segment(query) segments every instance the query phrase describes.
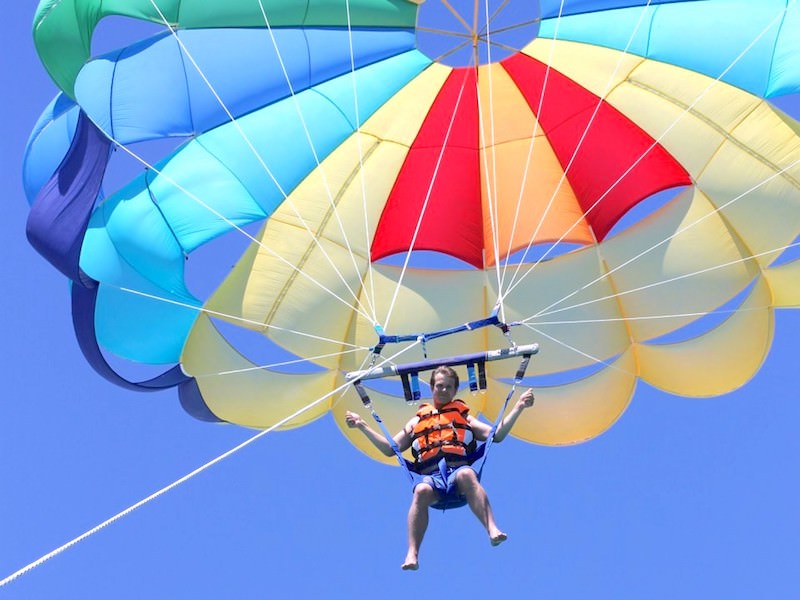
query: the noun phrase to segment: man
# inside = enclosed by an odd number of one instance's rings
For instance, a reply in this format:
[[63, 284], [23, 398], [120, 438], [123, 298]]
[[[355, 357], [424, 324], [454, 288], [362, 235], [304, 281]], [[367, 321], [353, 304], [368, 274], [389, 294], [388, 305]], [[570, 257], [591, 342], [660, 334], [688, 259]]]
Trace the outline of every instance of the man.
[[[491, 543], [494, 547], [506, 540], [508, 536], [496, 525], [488, 497], [475, 472], [465, 459], [471, 440], [486, 441], [491, 431], [491, 426], [469, 415], [466, 404], [455, 398], [459, 384], [458, 374], [451, 367], [439, 366], [431, 375], [433, 407], [424, 403], [417, 413], [393, 439], [401, 451], [411, 448], [423, 473], [415, 482], [412, 501], [408, 515], [408, 550], [402, 569], [417, 570], [419, 549], [428, 525], [428, 508], [449, 492], [456, 491], [465, 498], [471, 509], [487, 531]], [[493, 442], [500, 442], [506, 437], [524, 409], [533, 405], [534, 399], [533, 390], [527, 389], [495, 430]], [[386, 438], [368, 426], [358, 414], [347, 411], [345, 418], [348, 427], [359, 429], [385, 456], [393, 456], [394, 452]], [[436, 463], [441, 457], [447, 461], [446, 482], [439, 473]], [[432, 465], [426, 470], [423, 465]]]

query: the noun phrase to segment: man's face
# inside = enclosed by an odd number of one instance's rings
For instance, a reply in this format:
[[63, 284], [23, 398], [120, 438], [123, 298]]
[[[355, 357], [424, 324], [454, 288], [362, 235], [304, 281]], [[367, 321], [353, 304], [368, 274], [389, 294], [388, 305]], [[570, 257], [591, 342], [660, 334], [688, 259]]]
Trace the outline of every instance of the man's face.
[[450, 402], [455, 398], [456, 392], [455, 382], [454, 379], [442, 373], [437, 373], [434, 377], [432, 391], [433, 400], [436, 405], [443, 405]]

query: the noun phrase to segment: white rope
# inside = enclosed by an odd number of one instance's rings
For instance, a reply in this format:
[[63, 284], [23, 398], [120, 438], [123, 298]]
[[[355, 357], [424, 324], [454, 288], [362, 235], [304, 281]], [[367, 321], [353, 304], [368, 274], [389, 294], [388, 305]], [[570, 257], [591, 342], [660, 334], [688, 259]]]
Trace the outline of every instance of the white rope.
[[357, 352], [370, 350], [368, 347], [356, 348], [337, 352], [278, 362], [233, 370], [220, 371], [216, 373], [204, 374], [192, 374], [197, 379], [211, 377], [232, 375], [255, 371], [259, 371], [300, 364], [322, 360], [330, 358], [340, 357]]
[[658, 320], [683, 319], [691, 317], [699, 317], [729, 315], [773, 308], [769, 305], [751, 307], [700, 312], [665, 313], [654, 315], [648, 315], [617, 317], [574, 319], [555, 320], [549, 321], [536, 320], [535, 322], [519, 322], [523, 325], [530, 328], [534, 325], [539, 326], [550, 326], [584, 324], [598, 324], [620, 322], [647, 321]]
[[544, 337], [563, 347], [576, 353], [588, 359], [593, 363], [602, 365], [606, 367], [612, 368], [631, 375], [636, 376], [636, 374], [621, 368], [600, 358], [587, 353], [563, 341], [552, 336], [532, 325], [527, 323], [523, 326], [535, 332], [540, 336]]
[[[258, 433], [236, 446], [175, 481], [127, 508], [66, 543], [6, 577], [0, 581], [0, 587], [7, 585], [21, 576], [40, 566], [47, 561], [88, 538], [106, 527], [130, 514], [139, 508], [163, 495], [234, 454], [323, 402], [334, 395], [350, 386], [352, 382], [346, 382], [274, 424], [268, 428]], [[400, 350], [392, 356], [385, 359], [377, 366], [379, 367], [394, 359], [412, 348], [418, 343], [414, 343]]]
[[[359, 179], [361, 190], [363, 224], [364, 222], [364, 245], [367, 255], [367, 273], [362, 281], [362, 287], [367, 288], [364, 284], [365, 278], [369, 283], [367, 300], [373, 316], [373, 326], [377, 321], [377, 303], [375, 295], [370, 234], [368, 203], [364, 166], [364, 153], [362, 145], [361, 132], [360, 111], [357, 81], [355, 74], [354, 54], [352, 34], [350, 0], [346, 0], [347, 27], [350, 58], [351, 75], [354, 101], [354, 111], [356, 122], [356, 141], [359, 158]], [[349, 249], [349, 240], [342, 230], [345, 241]], [[351, 257], [354, 253], [350, 249]]]
[[319, 404], [341, 389], [350, 384], [346, 383], [270, 427], [264, 430], [184, 476], [108, 519], [98, 525], [8, 576], [0, 582], [0, 587], [4, 586], [68, 549], [98, 532], [102, 529], [128, 515], [139, 508], [170, 491], [256, 441], [296, 417]]

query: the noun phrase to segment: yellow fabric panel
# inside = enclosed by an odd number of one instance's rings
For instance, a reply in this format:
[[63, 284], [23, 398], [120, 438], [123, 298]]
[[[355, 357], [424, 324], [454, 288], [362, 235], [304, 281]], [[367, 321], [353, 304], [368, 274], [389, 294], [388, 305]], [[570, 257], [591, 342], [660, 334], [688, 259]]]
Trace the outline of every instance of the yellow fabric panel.
[[800, 138], [773, 109], [763, 102], [758, 104], [749, 116], [736, 127], [718, 150], [698, 180], [698, 185], [718, 204], [721, 213], [742, 238], [759, 263], [765, 266], [774, 260], [784, 246], [793, 242], [800, 233], [800, 221], [796, 218], [800, 209]]
[[427, 68], [374, 113], [362, 126], [360, 131], [351, 136], [325, 159], [292, 193], [270, 219], [301, 227], [304, 221], [318, 236], [323, 236], [344, 246], [348, 246], [359, 256], [366, 257], [381, 213], [407, 152], [439, 91], [451, 69], [434, 64]]
[[[536, 124], [536, 120], [529, 106], [509, 75], [501, 66], [496, 64], [489, 67], [481, 67], [479, 74], [482, 149], [481, 154], [481, 180], [483, 204], [484, 234], [486, 245], [485, 263], [492, 266], [496, 261], [494, 242], [503, 257], [527, 247], [530, 239], [538, 242], [564, 240], [577, 243], [592, 243], [594, 239], [569, 183], [563, 176], [563, 169], [548, 141]], [[535, 130], [537, 134], [533, 148], [530, 142]]]
[[603, 98], [618, 85], [626, 80], [630, 72], [646, 59], [632, 54], [626, 54], [616, 50], [603, 48], [599, 46], [567, 41], [537, 38], [521, 51], [536, 59], [577, 82], [599, 97]]
[[774, 321], [773, 310], [770, 306], [770, 292], [763, 279], [759, 279], [742, 307], [716, 328], [695, 338], [674, 344], [660, 345], [641, 345], [638, 350], [640, 358], [640, 375], [643, 380], [670, 393], [694, 397], [713, 396], [730, 392], [744, 384], [758, 371], [771, 345]]
[[[507, 322], [530, 318], [531, 332], [522, 327], [514, 327], [512, 334], [518, 344], [536, 342], [540, 344], [540, 352], [531, 364], [531, 374], [553, 373], [593, 364], [598, 360], [608, 360], [626, 351], [631, 342], [609, 279], [604, 277], [605, 269], [595, 247], [591, 246], [538, 264], [505, 299], [505, 315]], [[502, 361], [502, 366], [512, 374], [516, 367], [509, 361]], [[489, 292], [489, 298], [496, 298], [496, 289]], [[525, 266], [519, 276], [527, 271]]]
[[[271, 217], [259, 238], [263, 247], [253, 245], [208, 303], [208, 309], [246, 319], [250, 328], [259, 329], [259, 322], [335, 340], [344, 340], [352, 317], [350, 305], [356, 305], [355, 295], [366, 302], [360, 307], [370, 318], [374, 318], [373, 308], [362, 288], [371, 289], [367, 258], [371, 239], [396, 175], [431, 103], [451, 69], [434, 65], [427, 69], [371, 117], [362, 127], [373, 134], [356, 133], [333, 152], [293, 192]], [[272, 329], [267, 332], [268, 336], [293, 353], [306, 357], [336, 352], [342, 349], [341, 345]], [[338, 365], [338, 357], [317, 361], [331, 369]], [[369, 343], [375, 344], [374, 332]]]
[[[434, 270], [409, 268], [402, 280], [393, 311], [389, 313], [402, 268], [388, 265], [373, 264], [371, 286], [374, 291], [378, 322], [384, 326], [387, 335], [418, 333], [456, 326], [489, 314], [491, 307], [487, 308], [484, 291], [486, 276], [483, 272], [472, 270]], [[430, 356], [446, 356], [484, 349], [485, 329], [429, 341], [428, 346]], [[378, 340], [372, 323], [360, 315], [354, 320], [352, 333], [347, 337], [360, 346], [373, 346]], [[419, 347], [397, 359], [397, 363], [422, 360], [422, 352]], [[398, 346], [393, 345], [386, 348], [383, 355], [388, 356], [398, 351]], [[368, 287], [363, 290], [362, 297], [366, 297], [372, 290]]]
[[[373, 136], [355, 133], [328, 156], [321, 165], [304, 179], [270, 218], [266, 239], [276, 239], [280, 236], [291, 235], [293, 244], [310, 247], [314, 242], [306, 232], [304, 236], [302, 232], [306, 226], [318, 237], [324, 237], [351, 251], [360, 258], [368, 257], [373, 236], [386, 201], [407, 153], [407, 147], [398, 144], [382, 142]], [[300, 230], [294, 233], [287, 233], [290, 229], [278, 227], [279, 222]]]
[[679, 161], [732, 226], [762, 266], [768, 265], [775, 257], [770, 251], [778, 249], [794, 240], [800, 232], [800, 225], [794, 217], [800, 207], [800, 138], [797, 125], [760, 99], [739, 89], [697, 73], [652, 60], [635, 61], [613, 50], [600, 51], [590, 46], [560, 41], [556, 47], [554, 67], [595, 93], [602, 95], [606, 88], [604, 77], [595, 72], [592, 60], [604, 62], [604, 68], [611, 68], [617, 56], [620, 68], [617, 75], [627, 74], [627, 79], [618, 83], [605, 99], [645, 130]]
[[[253, 323], [263, 323], [277, 328], [266, 330], [266, 335], [290, 351], [300, 356], [308, 357], [340, 351], [345, 337], [355, 299], [360, 290], [360, 274], [354, 269], [366, 270], [365, 260], [355, 264], [347, 250], [324, 239], [319, 239], [319, 245], [309, 241], [307, 231], [283, 223], [269, 221], [262, 239], [263, 245], [250, 249], [243, 260], [236, 264], [231, 274], [207, 302], [207, 308], [216, 312], [242, 317]], [[331, 358], [317, 363], [330, 368], [337, 366], [337, 359]], [[281, 331], [278, 327], [304, 333], [309, 336]], [[341, 270], [338, 275], [332, 265], [338, 266]], [[330, 343], [317, 338], [333, 339]]]
[[[535, 406], [523, 412], [512, 431], [513, 436], [529, 442], [547, 445], [563, 445], [579, 443], [598, 436], [612, 426], [628, 406], [636, 386], [636, 361], [632, 348], [601, 371], [589, 377], [560, 386], [535, 388]], [[511, 386], [497, 382], [487, 401], [487, 416], [494, 419]], [[494, 365], [500, 363], [491, 363], [490, 367], [494, 378]], [[520, 393], [526, 388], [517, 388]], [[535, 356], [531, 364], [537, 362]]]
[[[573, 42], [557, 41], [551, 66], [598, 96], [602, 97], [648, 133], [676, 157], [693, 178], [697, 178], [722, 142], [727, 132], [736, 127], [760, 103], [759, 99], [738, 89], [700, 74], [671, 65], [630, 55], [614, 50]], [[550, 42], [537, 40], [525, 51], [542, 60], [548, 56]]]
[[[251, 273], [259, 252], [259, 245], [252, 242], [225, 279], [214, 293], [208, 299], [204, 308], [212, 313], [213, 317], [223, 319], [239, 327], [260, 331], [264, 329], [263, 313], [254, 312], [247, 312], [243, 303], [243, 297], [249, 281], [251, 277]], [[255, 237], [259, 240], [263, 238], [266, 223]]]
[[795, 261], [767, 269], [764, 273], [766, 279], [769, 283], [773, 296], [772, 302], [775, 307], [800, 307], [800, 259]]
[[701, 191], [691, 188], [653, 215], [600, 245], [599, 251], [607, 263], [622, 312], [627, 319], [632, 338], [637, 341], [645, 341], [663, 335], [697, 319], [701, 315], [720, 306], [746, 288], [760, 272], [753, 260], [741, 260], [747, 256], [747, 251]]
[[[367, 257], [372, 238], [387, 198], [405, 159], [406, 154], [440, 89], [452, 69], [434, 64], [422, 72], [381, 107], [361, 126], [361, 130], [350, 137], [337, 148], [307, 177], [303, 180], [271, 217], [270, 221], [281, 222], [300, 228], [307, 227], [317, 235], [349, 247], [360, 257]], [[312, 241], [301, 237], [291, 242], [307, 245]], [[269, 232], [266, 237], [272, 239], [280, 234]]]
[[417, 135], [430, 107], [447, 78], [452, 73], [452, 68], [433, 63], [400, 90], [362, 125], [361, 131], [382, 140], [387, 140], [410, 147]]
[[[205, 402], [213, 413], [223, 420], [254, 428], [268, 428], [333, 390], [336, 376], [332, 371], [312, 374], [286, 374], [260, 369], [253, 369], [256, 365], [242, 356], [228, 344], [205, 315], [201, 314], [195, 323], [183, 351], [182, 364], [185, 371], [196, 378]], [[286, 429], [303, 425], [323, 415], [330, 407], [332, 401], [326, 400], [296, 417], [281, 428]], [[234, 374], [218, 374], [226, 371], [242, 371]]]

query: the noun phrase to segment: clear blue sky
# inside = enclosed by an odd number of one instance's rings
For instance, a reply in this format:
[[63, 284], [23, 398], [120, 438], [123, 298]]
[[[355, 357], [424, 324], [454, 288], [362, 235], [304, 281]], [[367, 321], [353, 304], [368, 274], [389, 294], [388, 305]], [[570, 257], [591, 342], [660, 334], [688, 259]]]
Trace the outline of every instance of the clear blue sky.
[[[417, 573], [401, 573], [409, 490], [401, 472], [366, 459], [343, 439], [329, 416], [300, 430], [268, 436], [0, 589], [0, 597], [18, 599], [348, 597], [378, 594], [387, 598], [406, 597], [416, 585], [421, 592], [437, 590], [457, 598], [495, 597], [584, 598], [787, 598], [797, 594], [797, 542], [800, 532], [796, 495], [800, 484], [796, 340], [800, 330], [800, 313], [779, 312], [772, 353], [758, 376], [741, 390], [722, 398], [699, 400], [671, 397], [641, 385], [629, 409], [610, 431], [590, 443], [566, 448], [543, 448], [510, 440], [495, 448], [484, 478], [500, 525], [509, 532], [509, 542], [494, 549], [468, 510], [433, 514]], [[1, 310], [3, 394], [0, 439], [0, 580], [252, 436], [252, 431], [197, 422], [181, 411], [175, 393], [137, 394], [114, 387], [95, 374], [83, 360], [71, 331], [67, 282], [29, 247], [24, 235], [27, 207], [21, 187], [21, 158], [28, 132], [55, 90], [39, 63], [31, 43], [30, 24], [37, 2], [16, 0], [4, 7], [2, 67], [4, 212]]]

